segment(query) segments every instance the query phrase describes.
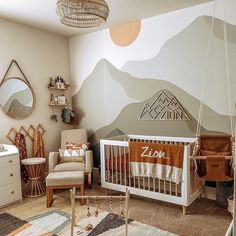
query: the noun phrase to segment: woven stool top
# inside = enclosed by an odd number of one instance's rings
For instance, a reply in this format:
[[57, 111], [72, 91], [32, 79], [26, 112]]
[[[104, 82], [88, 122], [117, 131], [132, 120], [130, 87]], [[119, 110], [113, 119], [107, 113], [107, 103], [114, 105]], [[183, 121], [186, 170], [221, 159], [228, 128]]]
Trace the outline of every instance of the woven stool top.
[[25, 165], [32, 165], [41, 164], [46, 162], [45, 158], [39, 157], [35, 157], [31, 158], [27, 158], [22, 160], [21, 163]]

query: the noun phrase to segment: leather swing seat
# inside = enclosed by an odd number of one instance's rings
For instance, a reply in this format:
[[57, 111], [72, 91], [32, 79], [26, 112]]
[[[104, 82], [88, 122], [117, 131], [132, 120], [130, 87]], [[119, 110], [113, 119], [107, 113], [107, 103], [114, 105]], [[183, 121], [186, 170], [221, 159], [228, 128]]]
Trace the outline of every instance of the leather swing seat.
[[232, 155], [232, 151], [231, 136], [229, 135], [201, 135], [200, 138], [200, 156], [204, 156], [207, 158], [204, 160], [199, 160], [197, 161], [198, 165], [198, 174], [202, 180], [211, 181], [230, 181], [234, 179], [230, 177], [232, 173], [230, 162], [231, 161], [225, 159], [226, 156], [230, 156]]

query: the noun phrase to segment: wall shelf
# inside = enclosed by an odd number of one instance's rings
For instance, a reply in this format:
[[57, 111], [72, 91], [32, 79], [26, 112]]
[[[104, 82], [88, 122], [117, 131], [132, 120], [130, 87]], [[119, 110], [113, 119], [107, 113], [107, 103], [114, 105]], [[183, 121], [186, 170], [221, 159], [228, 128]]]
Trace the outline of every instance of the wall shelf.
[[47, 105], [52, 106], [68, 106], [70, 104], [65, 103], [67, 104], [52, 104], [50, 103]]
[[68, 87], [62, 88], [53, 87], [49, 87], [48, 90], [57, 90], [64, 91], [68, 90]]

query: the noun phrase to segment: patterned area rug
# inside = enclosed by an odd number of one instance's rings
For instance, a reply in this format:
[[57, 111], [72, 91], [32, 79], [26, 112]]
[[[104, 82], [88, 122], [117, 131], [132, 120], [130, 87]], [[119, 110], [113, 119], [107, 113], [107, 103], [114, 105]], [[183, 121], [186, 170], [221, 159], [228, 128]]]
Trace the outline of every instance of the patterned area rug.
[[[53, 210], [33, 217], [29, 219], [25, 220], [20, 219], [7, 213], [0, 214], [0, 236], [58, 236], [56, 235], [65, 236], [71, 236], [69, 214], [65, 213], [65, 212]], [[124, 220], [117, 215], [112, 213], [104, 212], [100, 212], [97, 217], [93, 216], [85, 218], [78, 220], [77, 226], [74, 227], [74, 236], [123, 236], [125, 231], [125, 224]], [[128, 229], [128, 236], [176, 236], [178, 235], [165, 231], [161, 230], [152, 226], [147, 225], [133, 220], [129, 220]], [[90, 231], [86, 231], [86, 227], [90, 223], [94, 228]]]
[[53, 236], [60, 232], [69, 222], [69, 215], [66, 213], [61, 211], [57, 211], [53, 210], [55, 211], [50, 211], [43, 214], [38, 215], [27, 220], [22, 220], [18, 218], [7, 213], [0, 214], [0, 236]]
[[[94, 217], [87, 218], [80, 220], [74, 228], [74, 236], [78, 235], [81, 236], [124, 236], [125, 234], [125, 221], [121, 219], [118, 215], [111, 213], [106, 212], [103, 212], [99, 213], [98, 217], [92, 216]], [[133, 220], [129, 220], [128, 229], [128, 235], [131, 236], [176, 236], [178, 235], [165, 231], [161, 230], [155, 227], [138, 222]], [[94, 229], [90, 231], [86, 231], [86, 227], [88, 224], [92, 224], [93, 228]], [[69, 236], [70, 234], [70, 230], [68, 230], [61, 235]]]

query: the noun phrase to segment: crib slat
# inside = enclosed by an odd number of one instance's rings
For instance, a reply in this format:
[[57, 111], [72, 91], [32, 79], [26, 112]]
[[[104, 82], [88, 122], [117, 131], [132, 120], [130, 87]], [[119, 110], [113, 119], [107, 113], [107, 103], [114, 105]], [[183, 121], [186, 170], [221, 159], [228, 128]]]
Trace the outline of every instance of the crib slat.
[[128, 148], [128, 161], [129, 175], [129, 186], [131, 186], [131, 172], [130, 159], [130, 153]]
[[140, 190], [140, 177], [138, 175], [138, 187]]
[[110, 182], [110, 158], [109, 160], [110, 154], [110, 146], [107, 146], [107, 165], [108, 177], [107, 181]]
[[158, 180], [158, 189], [160, 193], [161, 191], [161, 182], [159, 178]]
[[111, 178], [112, 184], [114, 181], [113, 176], [114, 178], [113, 167], [113, 161], [114, 157], [113, 150], [113, 146], [110, 146], [111, 150], [111, 166], [112, 164], [111, 169], [111, 174], [112, 174]]
[[172, 183], [173, 182], [169, 181], [169, 190], [171, 196], [172, 194]]
[[115, 160], [116, 164], [115, 162], [116, 168], [116, 172], [115, 170], [116, 174], [116, 184], [118, 184], [118, 165], [117, 161], [118, 163], [117, 157], [118, 155], [117, 146], [115, 146]]
[[166, 195], [166, 180], [164, 180], [164, 192]]
[[145, 177], [143, 177], [143, 188], [145, 191]]
[[120, 165], [120, 184], [124, 184], [122, 182], [122, 171], [121, 167], [122, 169], [121, 162], [121, 147], [119, 146], [118, 152], [119, 151]]
[[150, 177], [148, 177], [148, 189], [150, 192]]
[[153, 191], [155, 192], [156, 191], [155, 182], [155, 178], [153, 176]]
[[127, 177], [126, 166], [126, 149], [125, 146], [123, 152], [124, 150], [124, 163], [123, 161], [124, 165], [124, 173], [125, 177], [124, 182], [125, 182], [125, 186], [127, 186], [126, 175]]
[[107, 162], [107, 145], [104, 146], [105, 152], [105, 180], [108, 181], [108, 170], [107, 167], [108, 169], [107, 165], [108, 167]]
[[175, 184], [175, 191], [177, 197], [178, 195], [178, 184]]

